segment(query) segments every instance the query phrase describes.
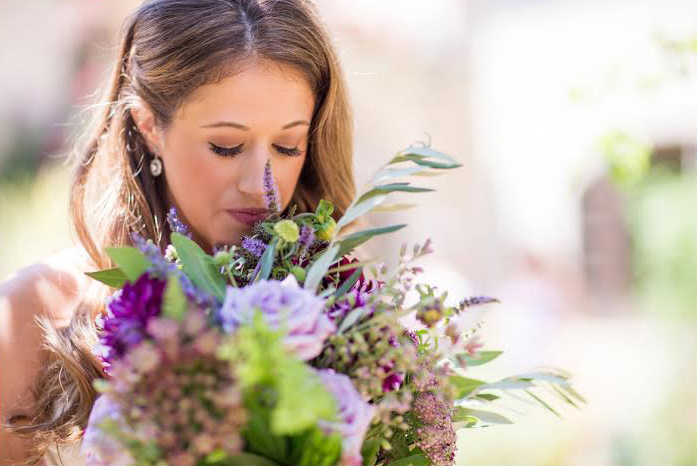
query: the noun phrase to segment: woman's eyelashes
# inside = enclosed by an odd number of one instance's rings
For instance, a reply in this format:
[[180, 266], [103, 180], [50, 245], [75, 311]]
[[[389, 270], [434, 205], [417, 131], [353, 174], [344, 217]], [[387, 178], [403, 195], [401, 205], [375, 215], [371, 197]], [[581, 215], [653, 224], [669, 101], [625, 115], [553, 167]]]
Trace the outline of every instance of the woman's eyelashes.
[[[236, 146], [228, 148], [219, 146], [209, 142], [209, 144], [211, 151], [220, 156], [228, 157], [232, 157], [237, 155], [241, 153], [244, 149], [243, 144]], [[284, 155], [292, 157], [296, 157], [302, 155], [304, 152], [297, 147], [290, 148], [273, 144], [271, 145], [280, 153]]]

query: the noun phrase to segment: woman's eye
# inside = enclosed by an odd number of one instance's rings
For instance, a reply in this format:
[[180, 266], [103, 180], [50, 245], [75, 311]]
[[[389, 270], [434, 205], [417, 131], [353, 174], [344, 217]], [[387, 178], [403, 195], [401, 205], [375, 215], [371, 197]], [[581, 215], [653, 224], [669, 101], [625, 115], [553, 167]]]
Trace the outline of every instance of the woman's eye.
[[273, 144], [274, 148], [280, 153], [289, 156], [298, 156], [302, 155], [303, 151], [302, 151], [297, 147], [289, 148]]
[[223, 147], [218, 146], [212, 143], [209, 143], [210, 148], [215, 154], [226, 157], [231, 157], [241, 153], [243, 149], [243, 145], [241, 144], [237, 146], [229, 148]]

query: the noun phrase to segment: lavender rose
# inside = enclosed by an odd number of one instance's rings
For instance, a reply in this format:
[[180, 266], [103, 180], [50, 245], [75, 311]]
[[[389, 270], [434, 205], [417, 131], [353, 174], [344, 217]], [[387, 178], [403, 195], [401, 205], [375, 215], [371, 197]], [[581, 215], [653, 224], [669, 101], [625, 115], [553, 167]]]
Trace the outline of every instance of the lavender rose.
[[282, 281], [263, 280], [244, 288], [228, 287], [225, 300], [219, 314], [225, 332], [233, 332], [241, 325], [250, 323], [258, 310], [262, 313], [264, 322], [273, 329], [285, 329], [284, 345], [303, 360], [310, 360], [321, 352], [325, 339], [337, 329], [324, 312], [325, 301], [310, 291], [300, 287], [292, 274]]
[[342, 437], [342, 464], [349, 466], [359, 466], [363, 464], [361, 450], [364, 438], [375, 413], [375, 408], [363, 400], [348, 376], [336, 373], [331, 369], [317, 371], [323, 383], [334, 396], [339, 406], [339, 420], [334, 422], [320, 421], [320, 426], [328, 430], [340, 433]]

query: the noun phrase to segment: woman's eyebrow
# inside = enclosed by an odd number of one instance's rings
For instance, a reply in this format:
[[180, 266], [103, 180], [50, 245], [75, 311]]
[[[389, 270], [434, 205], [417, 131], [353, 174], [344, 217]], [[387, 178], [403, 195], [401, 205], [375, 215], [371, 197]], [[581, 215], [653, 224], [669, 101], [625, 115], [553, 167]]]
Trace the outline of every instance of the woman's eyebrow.
[[[215, 123], [199, 126], [202, 128], [232, 127], [242, 130], [248, 131], [249, 128], [239, 123], [227, 121], [220, 121]], [[305, 120], [297, 120], [283, 126], [281, 129], [282, 130], [288, 129], [296, 126], [305, 125], [309, 126], [309, 122]]]

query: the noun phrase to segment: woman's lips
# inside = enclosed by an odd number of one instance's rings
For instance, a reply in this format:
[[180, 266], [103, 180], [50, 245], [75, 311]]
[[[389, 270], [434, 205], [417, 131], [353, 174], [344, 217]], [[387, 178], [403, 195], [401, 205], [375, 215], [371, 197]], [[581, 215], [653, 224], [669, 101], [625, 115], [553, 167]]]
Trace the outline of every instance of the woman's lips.
[[253, 226], [257, 222], [265, 219], [268, 215], [268, 211], [260, 209], [232, 209], [226, 211], [229, 213], [238, 221], [244, 224], [249, 226]]

